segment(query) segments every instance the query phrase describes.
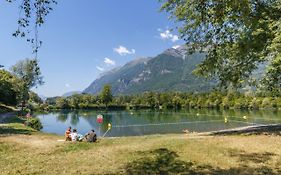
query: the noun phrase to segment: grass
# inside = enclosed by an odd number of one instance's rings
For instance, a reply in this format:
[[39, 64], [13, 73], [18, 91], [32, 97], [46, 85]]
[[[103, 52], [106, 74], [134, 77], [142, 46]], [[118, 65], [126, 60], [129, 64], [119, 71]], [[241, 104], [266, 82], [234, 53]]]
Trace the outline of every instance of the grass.
[[[80, 143], [60, 142], [56, 140], [63, 139], [63, 136], [48, 134], [37, 132], [18, 123], [0, 124], [0, 174], [97, 174], [248, 174], [252, 175], [257, 174], [281, 174], [281, 137], [260, 135], [242, 136], [238, 135], [230, 136], [206, 136], [178, 134], [179, 135], [158, 135], [134, 137], [110, 138], [101, 139], [96, 143], [92, 144], [88, 143]], [[2, 132], [8, 128], [9, 134]]]
[[1, 102], [0, 105], [0, 115], [1, 113], [12, 112], [16, 110], [16, 108], [15, 107], [2, 104]]
[[1, 124], [0, 122], [0, 136], [12, 135], [17, 134], [23, 134], [30, 135], [34, 132], [37, 131], [33, 129], [28, 127], [25, 127], [23, 123], [24, 123], [24, 120], [20, 118], [16, 117], [16, 114], [11, 114], [3, 121], [6, 123]]

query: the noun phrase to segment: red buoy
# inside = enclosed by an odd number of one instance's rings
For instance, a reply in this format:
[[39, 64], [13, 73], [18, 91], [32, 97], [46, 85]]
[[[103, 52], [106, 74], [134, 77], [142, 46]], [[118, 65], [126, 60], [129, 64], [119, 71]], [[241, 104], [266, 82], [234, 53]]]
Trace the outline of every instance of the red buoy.
[[96, 119], [97, 123], [101, 124], [103, 121], [103, 116], [102, 115], [98, 115], [97, 117], [97, 121]]

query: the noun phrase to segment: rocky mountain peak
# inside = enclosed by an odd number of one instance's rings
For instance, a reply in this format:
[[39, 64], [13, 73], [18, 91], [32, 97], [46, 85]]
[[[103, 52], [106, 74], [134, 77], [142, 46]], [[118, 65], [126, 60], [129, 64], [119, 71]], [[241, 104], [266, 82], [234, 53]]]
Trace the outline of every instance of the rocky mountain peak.
[[139, 58], [131, 61], [126, 64], [120, 68], [114, 71], [109, 71], [106, 75], [99, 78], [94, 81], [89, 87], [84, 90], [84, 93], [96, 94], [100, 92], [105, 84], [110, 84], [112, 87], [112, 91], [114, 95], [121, 94], [130, 94], [141, 93], [147, 91], [182, 91], [186, 92], [195, 91], [207, 91], [211, 89], [214, 83], [207, 81], [192, 74], [192, 72], [198, 63], [199, 64], [204, 59], [204, 55], [199, 53], [188, 55], [187, 48], [185, 45], [172, 48], [166, 50], [162, 53], [154, 57], [143, 58]]
[[170, 48], [164, 51], [164, 55], [165, 54], [175, 57], [179, 57], [185, 59], [187, 52], [187, 46], [185, 45], [179, 45], [181, 46], [176, 46], [172, 48]]

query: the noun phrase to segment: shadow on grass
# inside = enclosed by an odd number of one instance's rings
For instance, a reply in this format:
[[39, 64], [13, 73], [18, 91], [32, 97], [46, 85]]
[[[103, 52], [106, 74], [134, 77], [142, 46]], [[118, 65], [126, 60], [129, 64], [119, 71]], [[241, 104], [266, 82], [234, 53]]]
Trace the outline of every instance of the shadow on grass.
[[168, 173], [176, 174], [188, 172], [192, 172], [191, 168], [193, 164], [192, 162], [188, 162], [182, 161], [177, 159], [178, 155], [173, 151], [171, 151], [165, 148], [161, 148], [152, 151], [146, 152], [143, 153], [148, 156], [139, 159], [128, 164], [125, 169], [127, 174], [170, 174]]
[[1, 115], [2, 119], [0, 125], [0, 137], [1, 137], [13, 134], [24, 134], [29, 135], [33, 133], [34, 131], [34, 130], [23, 125], [23, 124], [25, 120], [16, 116], [18, 115], [14, 113], [6, 113], [8, 114], [3, 114]]
[[31, 135], [34, 131], [31, 129], [27, 128], [23, 126], [19, 126], [22, 124], [12, 124], [10, 125], [0, 125], [0, 137], [1, 137], [13, 134], [22, 134]]
[[268, 152], [260, 153], [247, 153], [244, 151], [242, 151], [234, 149], [235, 150], [229, 150], [229, 155], [232, 157], [236, 157], [238, 158], [240, 162], [247, 163], [265, 163], [270, 160], [271, 160], [273, 156], [276, 156], [276, 154]]
[[258, 162], [264, 162], [270, 160], [272, 155], [271, 153], [257, 154], [243, 154], [241, 155], [237, 154], [232, 156], [238, 156], [246, 164], [242, 165], [242, 164], [237, 167], [226, 169], [222, 169], [218, 167], [213, 167], [209, 165], [196, 165], [196, 163], [183, 161], [178, 159], [178, 155], [173, 151], [171, 151], [165, 148], [160, 148], [162, 149], [157, 149], [152, 151], [142, 152], [139, 154], [143, 156], [141, 158], [129, 163], [125, 167], [125, 174], [158, 174], [162, 175], [171, 174], [178, 174], [201, 175], [206, 175], [204, 174], [213, 175], [238, 175], [236, 174], [250, 175], [265, 174], [276, 175], [281, 173], [279, 167], [274, 168], [263, 165], [263, 166], [252, 167], [247, 165], [246, 161], [251, 161], [255, 163]]
[[274, 169], [270, 168], [272, 167], [265, 166], [255, 167], [251, 167], [247, 165], [242, 165], [238, 167], [235, 167], [227, 169], [215, 168], [208, 165], [204, 165], [202, 166], [198, 166], [194, 168], [194, 173], [191, 173], [187, 172], [182, 174], [187, 174], [206, 175], [204, 174], [213, 175], [280, 175], [281, 172], [278, 168]]

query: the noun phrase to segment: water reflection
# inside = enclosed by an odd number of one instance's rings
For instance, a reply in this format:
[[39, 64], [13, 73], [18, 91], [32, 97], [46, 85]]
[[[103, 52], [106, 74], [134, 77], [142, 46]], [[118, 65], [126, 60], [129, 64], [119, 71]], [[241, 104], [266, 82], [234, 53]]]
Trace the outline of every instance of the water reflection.
[[70, 113], [71, 121], [70, 120], [71, 125], [75, 125], [76, 126], [79, 122], [79, 117], [81, 116], [79, 116], [77, 111]]
[[[190, 110], [178, 111], [153, 111], [149, 110], [127, 111], [107, 111], [109, 112], [101, 111], [86, 110], [74, 111], [63, 111], [46, 114], [37, 114], [44, 126], [43, 131], [44, 132], [60, 134], [64, 134], [64, 130], [69, 126], [76, 127], [79, 133], [84, 134], [92, 129], [96, 130], [98, 135], [102, 135], [108, 130], [108, 123], [112, 123], [112, 129], [108, 132], [106, 136], [121, 136], [155, 134], [175, 133], [179, 133], [184, 129], [198, 132], [232, 128], [242, 126], [257, 124], [264, 124], [281, 123], [281, 115], [280, 111], [262, 110], [257, 111], [239, 110], [220, 110], [198, 109], [188, 109]], [[96, 117], [99, 113], [103, 115], [103, 124], [96, 123]], [[224, 119], [227, 118], [229, 122], [225, 124]]]
[[57, 120], [62, 122], [66, 122], [67, 118], [68, 118], [67, 114], [59, 113], [57, 116]]

